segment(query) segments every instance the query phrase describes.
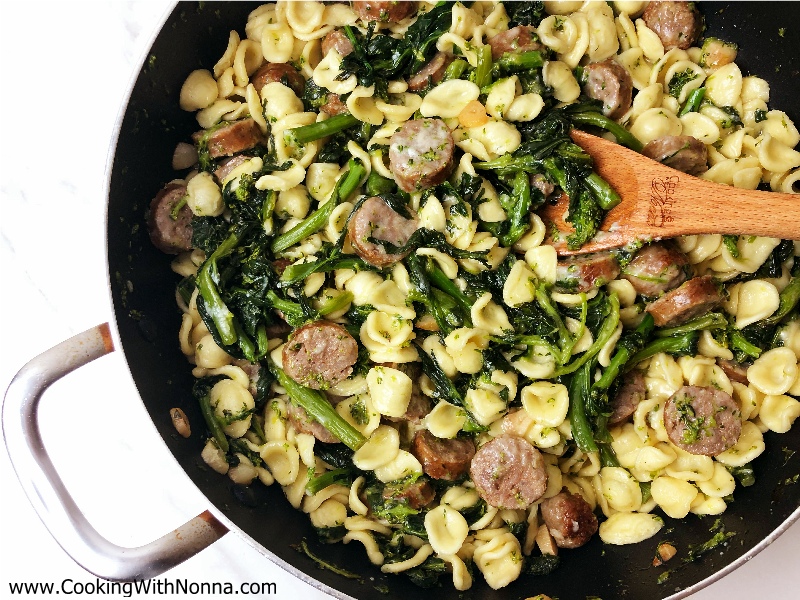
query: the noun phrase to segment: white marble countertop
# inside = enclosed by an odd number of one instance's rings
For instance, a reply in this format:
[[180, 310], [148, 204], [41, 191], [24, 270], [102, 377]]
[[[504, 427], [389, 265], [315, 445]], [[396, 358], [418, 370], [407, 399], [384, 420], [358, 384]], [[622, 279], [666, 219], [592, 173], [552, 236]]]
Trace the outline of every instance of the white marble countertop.
[[[170, 3], [164, 0], [114, 2], [5, 2], [0, 9], [0, 43], [2, 47], [2, 147], [0, 161], [2, 204], [0, 255], [2, 270], [2, 359], [0, 363], [0, 389], [5, 389], [16, 371], [30, 358], [74, 334], [112, 318], [104, 262], [104, 187], [107, 156], [122, 97]], [[115, 543], [133, 546], [151, 541], [205, 509], [208, 503], [169, 456], [143, 408], [122, 356], [116, 353], [99, 360], [53, 386], [41, 404], [41, 423], [46, 446], [75, 500], [96, 528]], [[4, 450], [0, 454], [0, 479], [2, 483], [0, 597], [9, 597], [8, 582], [94, 582], [95, 578], [80, 568], [55, 543], [28, 504]], [[213, 582], [276, 582], [278, 598], [324, 598], [329, 597], [279, 569], [234, 533], [169, 573], [170, 577]], [[692, 596], [693, 600], [779, 598], [800, 587], [800, 523], [757, 557], [721, 581]]]

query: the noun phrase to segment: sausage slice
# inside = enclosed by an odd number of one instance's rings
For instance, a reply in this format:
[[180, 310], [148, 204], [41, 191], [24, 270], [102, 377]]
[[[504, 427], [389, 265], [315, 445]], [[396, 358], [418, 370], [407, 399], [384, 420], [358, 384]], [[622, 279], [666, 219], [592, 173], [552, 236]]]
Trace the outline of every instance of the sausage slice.
[[679, 286], [687, 279], [690, 269], [688, 257], [674, 245], [667, 243], [653, 243], [640, 250], [622, 272], [622, 277], [630, 282], [638, 294], [647, 297], [656, 297]]
[[320, 423], [316, 421], [300, 406], [290, 402], [288, 408], [288, 417], [297, 432], [313, 435], [318, 441], [326, 443], [340, 443], [339, 439]]
[[337, 29], [333, 29], [324, 37], [321, 43], [321, 49], [323, 57], [327, 55], [331, 49], [336, 49], [339, 55], [343, 57], [353, 52], [353, 45], [345, 33], [341, 30]]
[[716, 363], [730, 380], [746, 385], [748, 385], [749, 381], [747, 375], [748, 366], [732, 360], [717, 358]]
[[313, 389], [323, 390], [334, 386], [350, 376], [358, 357], [358, 344], [343, 326], [329, 321], [321, 320], [304, 325], [293, 332], [282, 351], [283, 368], [287, 375], [300, 384]]
[[544, 461], [539, 450], [522, 437], [503, 435], [492, 440], [481, 447], [473, 457], [470, 467], [470, 476], [480, 495], [489, 505], [505, 509], [524, 509], [537, 500], [545, 493], [547, 486], [547, 474]]
[[260, 93], [264, 86], [270, 83], [275, 82], [282, 83], [293, 90], [298, 97], [302, 97], [305, 89], [305, 79], [291, 64], [285, 63], [267, 63], [261, 67], [251, 76], [250, 81], [254, 86], [256, 91]]
[[374, 243], [369, 239], [383, 240], [397, 246], [402, 246], [406, 244], [411, 236], [418, 228], [418, 220], [415, 215], [410, 220], [394, 211], [384, 200], [376, 196], [367, 199], [351, 217], [348, 226], [348, 237], [356, 253], [366, 261], [374, 266], [382, 268], [393, 264], [403, 259], [408, 253], [396, 254], [387, 252], [382, 245]]
[[352, 4], [354, 9], [360, 18], [365, 21], [375, 21], [391, 23], [396, 23], [411, 15], [416, 9], [416, 2], [410, 1], [386, 0], [354, 0]]
[[696, 317], [702, 316], [722, 303], [722, 297], [718, 288], [710, 275], [690, 279], [677, 288], [668, 292], [647, 306], [645, 310], [651, 314], [657, 327], [671, 327], [681, 325]]
[[427, 430], [421, 430], [414, 437], [411, 452], [420, 462], [426, 475], [434, 479], [452, 481], [456, 480], [468, 471], [472, 459], [475, 454], [475, 446], [473, 440], [464, 438], [446, 439], [438, 438]]
[[617, 260], [609, 251], [571, 257], [557, 263], [556, 272], [556, 287], [563, 292], [576, 293], [585, 292], [603, 285], [615, 279], [620, 273], [620, 268]]
[[642, 154], [667, 166], [691, 175], [700, 175], [708, 170], [708, 153], [706, 145], [698, 139], [691, 136], [663, 136], [647, 143], [642, 150]]
[[702, 31], [702, 17], [693, 2], [679, 1], [651, 1], [644, 10], [642, 17], [648, 27], [656, 33], [662, 42], [666, 52], [676, 47], [685, 50], [692, 46], [699, 37]]
[[237, 167], [247, 161], [250, 157], [242, 155], [238, 155], [222, 161], [220, 163], [214, 171], [214, 175], [220, 183]]
[[192, 249], [192, 236], [193, 232], [191, 223], [193, 215], [187, 204], [183, 205], [177, 213], [177, 218], [172, 219], [172, 211], [176, 204], [180, 202], [187, 192], [186, 185], [170, 183], [160, 190], [151, 202], [147, 221], [150, 238], [155, 247], [167, 254], [175, 254]]
[[641, 371], [634, 369], [625, 375], [622, 383], [611, 402], [612, 411], [607, 423], [611, 426], [624, 422], [633, 414], [638, 406], [645, 398], [646, 392], [646, 388], [644, 376]]
[[339, 95], [331, 92], [326, 95], [326, 103], [320, 107], [320, 110], [331, 116], [342, 114], [349, 112], [347, 105], [341, 101]]
[[[209, 134], [207, 140], [208, 151], [211, 158], [230, 156], [251, 149], [265, 140], [257, 123], [251, 118], [246, 118], [241, 120], [229, 123], [220, 127]], [[200, 131], [193, 134], [193, 140], [197, 143], [206, 135], [206, 131]]]
[[407, 121], [390, 139], [390, 168], [399, 187], [406, 192], [422, 191], [440, 183], [448, 177], [454, 165], [453, 158], [454, 140], [449, 129], [442, 119], [430, 118]]
[[439, 83], [442, 79], [448, 66], [454, 59], [454, 57], [442, 52], [438, 52], [421, 70], [410, 78], [408, 82], [408, 89], [412, 91], [417, 91], [425, 89], [428, 85], [429, 81], [435, 84]]
[[598, 521], [590, 506], [582, 496], [568, 492], [562, 492], [541, 502], [540, 508], [543, 519], [559, 548], [577, 548], [588, 542], [598, 529]]
[[697, 455], [715, 456], [730, 448], [737, 442], [741, 432], [741, 413], [737, 404], [729, 394], [714, 387], [684, 386], [674, 393], [668, 400], [664, 409], [664, 423], [670, 441], [687, 452]]
[[532, 26], [519, 25], [506, 31], [497, 34], [489, 39], [487, 43], [491, 46], [493, 60], [497, 60], [505, 53], [523, 52], [539, 50], [543, 47], [536, 32], [536, 28]]
[[632, 100], [633, 83], [631, 76], [625, 68], [610, 58], [605, 61], [586, 65], [585, 70], [587, 78], [584, 88], [585, 93], [591, 98], [599, 100], [603, 103], [602, 113], [612, 119], [618, 119], [624, 115], [631, 106]]

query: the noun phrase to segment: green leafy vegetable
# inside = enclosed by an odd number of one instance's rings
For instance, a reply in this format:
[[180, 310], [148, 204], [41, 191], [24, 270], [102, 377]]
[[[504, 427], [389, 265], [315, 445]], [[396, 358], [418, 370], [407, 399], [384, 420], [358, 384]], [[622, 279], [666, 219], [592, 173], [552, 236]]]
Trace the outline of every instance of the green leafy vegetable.
[[670, 80], [668, 86], [668, 93], [675, 98], [678, 98], [686, 85], [698, 78], [698, 74], [694, 72], [691, 68], [686, 68], [685, 70], [674, 74]]

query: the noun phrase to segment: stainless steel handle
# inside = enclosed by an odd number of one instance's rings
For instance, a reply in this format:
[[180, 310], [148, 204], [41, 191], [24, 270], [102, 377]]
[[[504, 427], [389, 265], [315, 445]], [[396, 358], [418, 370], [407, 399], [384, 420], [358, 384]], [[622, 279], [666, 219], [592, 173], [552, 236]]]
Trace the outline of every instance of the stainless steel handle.
[[154, 577], [193, 556], [227, 533], [228, 528], [207, 510], [173, 531], [150, 543], [136, 548], [127, 548], [115, 545], [104, 538], [90, 525], [64, 486], [49, 457], [42, 442], [37, 416], [39, 401], [45, 390], [54, 382], [78, 368], [113, 351], [114, 347], [108, 324], [103, 324], [70, 338], [33, 359], [20, 370], [7, 389], [2, 408], [2, 426], [7, 450], [14, 468], [28, 498], [42, 521], [59, 545], [82, 567], [101, 578], [114, 581], [140, 580]]

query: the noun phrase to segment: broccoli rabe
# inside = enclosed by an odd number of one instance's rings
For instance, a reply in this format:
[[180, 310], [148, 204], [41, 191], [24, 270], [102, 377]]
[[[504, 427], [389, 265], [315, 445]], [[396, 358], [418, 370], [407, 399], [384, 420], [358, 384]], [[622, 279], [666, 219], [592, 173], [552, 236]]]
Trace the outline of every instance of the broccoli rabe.
[[668, 93], [675, 98], [679, 98], [685, 86], [699, 77], [699, 76], [695, 71], [690, 68], [686, 68], [686, 69], [673, 75], [668, 84]]

